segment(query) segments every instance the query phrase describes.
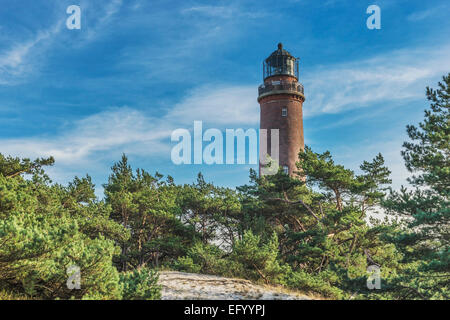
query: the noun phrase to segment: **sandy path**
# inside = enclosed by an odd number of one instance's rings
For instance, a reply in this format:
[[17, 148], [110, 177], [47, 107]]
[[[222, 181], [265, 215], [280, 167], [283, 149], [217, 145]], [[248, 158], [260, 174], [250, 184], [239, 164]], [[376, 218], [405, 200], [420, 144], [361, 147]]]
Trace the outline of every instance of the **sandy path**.
[[247, 280], [226, 278], [217, 276], [178, 272], [167, 271], [165, 272], [160, 272], [159, 283], [162, 287], [162, 300], [182, 300], [186, 299], [209, 300], [214, 300], [218, 299], [227, 300], [239, 300], [243, 299], [258, 300], [309, 300], [309, 297], [294, 293], [289, 293], [283, 292], [281, 288], [275, 287], [256, 285]]

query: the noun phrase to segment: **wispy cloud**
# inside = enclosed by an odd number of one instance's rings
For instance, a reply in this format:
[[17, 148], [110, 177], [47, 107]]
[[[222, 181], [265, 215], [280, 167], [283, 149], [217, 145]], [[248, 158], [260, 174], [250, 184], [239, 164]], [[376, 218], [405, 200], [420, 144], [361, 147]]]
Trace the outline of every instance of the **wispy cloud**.
[[[33, 34], [31, 38], [18, 43], [12, 38], [10, 47], [4, 48], [0, 53], [0, 85], [14, 85], [25, 81], [28, 77], [34, 75], [46, 63], [47, 53], [57, 41], [62, 40], [68, 36], [70, 32], [76, 32], [66, 30], [65, 22], [68, 15], [58, 15], [58, 19], [54, 22], [52, 26], [46, 29], [38, 29]], [[80, 38], [75, 41], [69, 43], [76, 48], [84, 45], [88, 42], [93, 41], [108, 30], [107, 26], [119, 11], [123, 3], [123, 0], [114, 0], [102, 5], [86, 2], [81, 3], [82, 30], [80, 32], [84, 32]], [[57, 5], [59, 13], [65, 12], [65, 7], [61, 4]], [[62, 31], [68, 31], [64, 35]]]
[[111, 21], [119, 12], [123, 4], [123, 0], [111, 0], [113, 1], [108, 1], [106, 5], [103, 2], [99, 3], [83, 2], [82, 5], [83, 14], [89, 17], [88, 23], [85, 27], [83, 27], [87, 29], [86, 37], [83, 39], [86, 41], [92, 41], [101, 34], [103, 30], [108, 30], [107, 26]]
[[6, 139], [0, 140], [3, 153], [31, 157], [54, 156], [57, 161], [58, 165], [67, 166], [77, 165], [95, 162], [108, 157], [113, 158], [112, 154], [125, 152], [142, 156], [170, 156], [170, 140], [171, 132], [178, 128], [192, 129], [194, 119], [204, 121], [205, 127], [226, 126], [234, 127], [241, 124], [244, 129], [249, 125], [255, 125], [258, 120], [258, 108], [255, 99], [255, 88], [225, 87], [212, 89], [197, 89], [190, 93], [163, 116], [156, 118], [129, 107], [120, 107], [112, 108], [77, 121], [67, 128], [63, 128], [55, 137], [39, 136], [22, 139]]
[[57, 136], [48, 137], [44, 136], [25, 139], [6, 139], [1, 142], [2, 148], [2, 152], [30, 157], [53, 156], [63, 165], [69, 165], [89, 160], [94, 153], [111, 151], [115, 148], [132, 148], [134, 143], [139, 143], [142, 147], [141, 152], [145, 154], [148, 149], [148, 154], [155, 150], [162, 150], [160, 145], [155, 148], [161, 138], [167, 136], [168, 132], [158, 130], [152, 125], [155, 121], [140, 112], [127, 107], [121, 108], [114, 108], [83, 119], [76, 122], [68, 129], [59, 133]]
[[266, 16], [265, 12], [259, 9], [255, 10], [247, 10], [235, 4], [230, 4], [226, 6], [196, 6], [183, 9], [181, 11], [182, 14], [198, 14], [215, 18], [221, 18], [226, 19], [242, 17], [251, 18], [261, 18]]
[[228, 18], [232, 17], [233, 11], [234, 11], [232, 7], [218, 6], [195, 6], [197, 7], [192, 7], [183, 9], [181, 12], [184, 14], [194, 14], [196, 13], [214, 17], [227, 18]]
[[[244, 29], [248, 29], [251, 25], [263, 24], [263, 19], [266, 14], [264, 10], [246, 8], [236, 2], [223, 5], [188, 6], [179, 9], [163, 10], [154, 15], [148, 6], [149, 14], [137, 15], [136, 19], [138, 28], [149, 30], [150, 35], [158, 38], [160, 45], [156, 45], [152, 42], [144, 42], [143, 44], [127, 46], [121, 50], [121, 55], [117, 67], [123, 69], [137, 70], [147, 79], [171, 82], [183, 82], [208, 73], [208, 68], [204, 68], [208, 63], [217, 64], [220, 57], [236, 45], [237, 40], [245, 35]], [[221, 64], [228, 63], [224, 59]], [[208, 82], [212, 80], [209, 74]]]
[[397, 101], [407, 99], [415, 99], [423, 97], [425, 86], [435, 79], [440, 77], [446, 70], [450, 70], [450, 45], [438, 49], [434, 48], [406, 49], [394, 52], [389, 52], [370, 59], [337, 65], [325, 66], [313, 70], [303, 76], [305, 87], [306, 100], [305, 116], [312, 116], [327, 113], [337, 113], [348, 110], [372, 106], [379, 102]]
[[35, 69], [36, 61], [49, 47], [53, 37], [60, 31], [62, 23], [60, 21], [50, 28], [45, 30], [38, 31], [34, 36], [35, 37], [21, 43], [15, 43], [12, 47], [7, 49], [0, 53], [0, 84], [9, 85], [17, 83], [23, 79], [28, 74], [32, 73]]
[[[158, 117], [150, 116], [143, 112], [130, 107], [112, 108], [77, 121], [68, 128], [64, 128], [55, 136], [38, 136], [21, 139], [1, 139], [2, 152], [31, 157], [54, 155], [60, 166], [69, 166], [89, 163], [93, 164], [105, 158], [115, 158], [117, 153], [124, 151], [128, 153], [143, 156], [168, 157], [170, 153], [170, 135], [173, 129], [181, 128], [191, 129], [194, 120], [204, 120], [204, 127], [235, 128], [239, 127], [246, 128], [257, 126], [259, 119], [259, 107], [256, 101], [257, 91], [254, 85], [235, 86], [215, 85], [197, 87], [189, 92], [176, 104]], [[354, 108], [369, 107], [375, 108], [378, 102], [396, 101], [403, 99], [423, 98], [424, 85], [430, 77], [439, 76], [444, 68], [450, 69], [450, 65], [446, 58], [450, 49], [444, 48], [439, 51], [419, 50], [406, 50], [348, 64], [334, 65], [310, 71], [315, 77], [307, 77], [305, 83], [307, 100], [305, 104], [305, 111], [310, 117], [326, 113], [337, 113]], [[398, 152], [401, 142], [392, 150], [392, 163], [399, 161]], [[404, 179], [404, 173], [399, 169], [399, 175], [399, 179]]]
[[448, 5], [438, 5], [440, 6], [435, 6], [424, 10], [415, 12], [407, 16], [407, 20], [414, 22], [424, 20], [442, 12], [447, 12], [448, 10]]
[[256, 99], [257, 92], [255, 86], [229, 87], [219, 87], [205, 86], [194, 89], [191, 93], [190, 92], [182, 102], [176, 105], [168, 114], [165, 120], [170, 120], [180, 124], [187, 123], [191, 123], [195, 120], [202, 120], [212, 125], [220, 126], [227, 125], [256, 125], [259, 120], [259, 108]]

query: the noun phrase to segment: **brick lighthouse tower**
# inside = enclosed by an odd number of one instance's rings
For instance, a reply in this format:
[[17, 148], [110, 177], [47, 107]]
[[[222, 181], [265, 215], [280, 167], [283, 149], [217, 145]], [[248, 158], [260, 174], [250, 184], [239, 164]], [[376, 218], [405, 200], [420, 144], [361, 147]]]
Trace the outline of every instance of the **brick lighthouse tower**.
[[[279, 161], [278, 165], [282, 167], [285, 173], [294, 176], [294, 171], [297, 170], [295, 164], [298, 159], [298, 153], [304, 149], [303, 120], [302, 105], [305, 100], [303, 85], [298, 82], [299, 73], [298, 68], [298, 58], [293, 57], [288, 51], [284, 50], [282, 44], [278, 43], [278, 49], [271, 54], [268, 58], [263, 61], [263, 83], [258, 89], [258, 101], [260, 105], [260, 129], [267, 129], [267, 153], [271, 158], [275, 157], [271, 154], [271, 129], [279, 129]], [[266, 156], [260, 153], [260, 165], [259, 170], [261, 175], [262, 171], [261, 158]], [[260, 139], [266, 139], [261, 134]]]

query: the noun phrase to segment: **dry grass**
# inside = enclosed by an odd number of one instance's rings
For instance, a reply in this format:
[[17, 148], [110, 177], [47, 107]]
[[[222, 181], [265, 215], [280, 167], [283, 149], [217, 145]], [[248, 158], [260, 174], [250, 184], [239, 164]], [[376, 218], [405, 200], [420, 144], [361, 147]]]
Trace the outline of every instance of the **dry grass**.
[[29, 297], [24, 295], [20, 295], [14, 294], [8, 291], [2, 290], [0, 290], [0, 300], [33, 300], [33, 299]]

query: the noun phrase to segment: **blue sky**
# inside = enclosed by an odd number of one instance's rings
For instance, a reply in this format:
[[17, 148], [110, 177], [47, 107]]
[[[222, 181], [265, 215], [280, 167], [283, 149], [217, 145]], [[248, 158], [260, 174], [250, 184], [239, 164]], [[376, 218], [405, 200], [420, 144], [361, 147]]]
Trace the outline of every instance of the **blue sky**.
[[[406, 172], [400, 155], [401, 145], [406, 138], [405, 125], [421, 121], [426, 106], [425, 86], [436, 86], [442, 75], [450, 71], [450, 26], [448, 1], [346, 1], [342, 0], [224, 1], [117, 0], [105, 1], [0, 1], [0, 152], [23, 157], [54, 156], [57, 164], [48, 171], [55, 182], [66, 183], [76, 175], [90, 174], [101, 192], [101, 184], [106, 182], [111, 165], [125, 152], [133, 166], [172, 175], [178, 183], [190, 183], [201, 170], [207, 179], [218, 184], [232, 187], [247, 183], [250, 165], [173, 165], [170, 159], [171, 148], [170, 133], [177, 128], [192, 129], [194, 120], [203, 120], [203, 128], [259, 128], [259, 107], [257, 101], [257, 87], [262, 81], [262, 60], [275, 50], [278, 42], [283, 42], [285, 48], [300, 59], [300, 81], [305, 85], [304, 128], [306, 144], [319, 152], [330, 150], [337, 161], [356, 171], [363, 160], [370, 160], [380, 151], [385, 157], [396, 187], [405, 182]], [[68, 30], [66, 8], [73, 4], [81, 6], [82, 30]], [[373, 3], [381, 7], [381, 30], [368, 30], [366, 8]]]

